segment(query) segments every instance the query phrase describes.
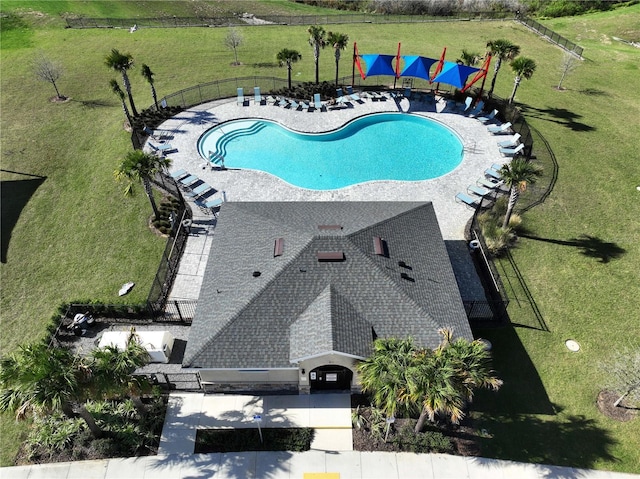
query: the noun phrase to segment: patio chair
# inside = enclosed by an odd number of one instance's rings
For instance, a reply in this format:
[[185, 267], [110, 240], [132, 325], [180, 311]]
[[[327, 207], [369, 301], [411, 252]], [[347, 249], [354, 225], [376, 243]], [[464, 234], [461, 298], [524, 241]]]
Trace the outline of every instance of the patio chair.
[[455, 198], [457, 202], [461, 202], [464, 203], [469, 206], [476, 208], [480, 206], [482, 198], [473, 198], [469, 196], [464, 193], [457, 193]]
[[499, 149], [500, 153], [506, 156], [511, 156], [509, 157], [515, 156], [521, 153], [523, 150], [525, 146], [522, 142], [521, 144], [520, 144], [514, 148], [504, 148], [502, 147]]
[[169, 132], [165, 132], [158, 130], [153, 130], [150, 128], [146, 126], [144, 126], [143, 130], [145, 134], [146, 134], [150, 137], [156, 140], [165, 140], [172, 139], [173, 137]]
[[216, 191], [210, 185], [203, 181], [200, 185], [194, 188], [189, 192], [184, 194], [187, 196], [192, 197], [196, 197], [201, 196], [213, 190]]
[[497, 142], [498, 146], [502, 148], [512, 148], [518, 146], [521, 137], [520, 133], [516, 133], [514, 136], [509, 139]]
[[288, 107], [291, 109], [298, 109], [299, 105], [295, 100], [291, 100]]
[[492, 178], [499, 181], [502, 180], [500, 173], [496, 170], [492, 168], [488, 168], [484, 173], [486, 177]]
[[298, 106], [297, 109], [299, 111], [308, 110], [309, 106], [306, 102], [302, 101], [301, 101]]
[[180, 179], [179, 182], [182, 186], [187, 187], [188, 187], [198, 181], [200, 181], [200, 178], [195, 175], [190, 174], [190, 175]]
[[484, 124], [491, 122], [495, 117], [498, 113], [498, 109], [494, 109], [489, 115], [480, 117], [476, 117], [477, 120]]
[[479, 196], [482, 197], [489, 195], [492, 191], [493, 190], [481, 187], [480, 187], [476, 185], [470, 185], [467, 187], [467, 191], [474, 194]]
[[260, 91], [260, 87], [254, 87], [254, 103], [257, 104], [262, 105], [266, 105], [266, 102], [262, 96]]
[[338, 88], [337, 90], [336, 88], [336, 96], [337, 94], [336, 102], [339, 103], [344, 103], [348, 101], [348, 99], [344, 94], [342, 88]]
[[188, 175], [188, 173], [187, 171], [183, 169], [180, 169], [176, 171], [170, 174], [170, 175], [173, 179], [178, 180]]
[[500, 180], [481, 178], [480, 178], [475, 182], [480, 186], [482, 186], [489, 189], [494, 189], [498, 188], [504, 184], [504, 181]]
[[472, 110], [468, 112], [468, 116], [474, 118], [478, 115], [482, 113], [484, 106], [484, 101], [480, 100], [477, 104]]
[[324, 107], [324, 111], [326, 111], [326, 106], [322, 103], [321, 99], [321, 95], [319, 93], [315, 93], [313, 99], [313, 104], [314, 108], [322, 110]]
[[218, 198], [208, 201], [202, 201], [197, 199], [195, 200], [195, 204], [199, 207], [204, 210], [210, 210], [215, 215], [215, 210], [213, 209], [218, 208], [222, 205], [224, 201], [219, 198]]
[[150, 142], [148, 142], [149, 147], [153, 150], [154, 153], [160, 154], [164, 156], [164, 154], [165, 156], [168, 152], [176, 150], [175, 149], [170, 143], [160, 143], [156, 145]]
[[487, 127], [487, 131], [495, 135], [495, 134], [499, 134], [511, 131], [510, 129], [512, 125], [510, 121], [505, 123], [500, 124], [502, 125], [491, 125]]
[[459, 105], [457, 103], [456, 105], [461, 113], [464, 113], [468, 111], [471, 107], [472, 101], [473, 103], [473, 99], [471, 96], [467, 96], [464, 103]]
[[245, 102], [243, 89], [244, 88], [240, 87], [238, 88], [237, 89], [237, 104], [239, 105], [243, 105], [244, 107]]

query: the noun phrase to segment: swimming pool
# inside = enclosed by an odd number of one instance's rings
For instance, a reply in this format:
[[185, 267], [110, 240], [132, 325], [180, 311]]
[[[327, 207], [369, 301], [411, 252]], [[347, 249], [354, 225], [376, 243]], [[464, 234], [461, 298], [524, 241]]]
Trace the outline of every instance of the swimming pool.
[[382, 180], [417, 181], [436, 178], [453, 170], [462, 162], [463, 146], [457, 135], [444, 125], [424, 117], [405, 113], [378, 113], [360, 117], [333, 131], [319, 134], [302, 133], [290, 130], [272, 121], [257, 119], [234, 120], [219, 125], [205, 132], [198, 141], [198, 152], [208, 161], [212, 154], [215, 162], [220, 164], [220, 158], [224, 158], [224, 166], [228, 168], [254, 169], [270, 173], [295, 186], [316, 190], [330, 190], [370, 181]]

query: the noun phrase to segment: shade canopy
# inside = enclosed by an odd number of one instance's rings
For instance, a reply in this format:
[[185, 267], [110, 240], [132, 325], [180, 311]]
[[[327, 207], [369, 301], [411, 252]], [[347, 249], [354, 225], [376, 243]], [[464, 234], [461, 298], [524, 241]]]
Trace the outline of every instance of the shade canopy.
[[396, 57], [392, 55], [372, 54], [360, 55], [366, 66], [365, 76], [388, 75], [395, 76], [395, 71], [392, 66], [392, 62]]
[[442, 71], [431, 81], [435, 83], [444, 83], [452, 85], [458, 88], [463, 88], [466, 82], [467, 78], [470, 74], [478, 72], [480, 69], [473, 67], [457, 64], [459, 63], [445, 61]]
[[401, 57], [404, 61], [404, 67], [399, 76], [410, 76], [429, 80], [429, 70], [433, 64], [439, 60], [415, 55], [404, 55]]

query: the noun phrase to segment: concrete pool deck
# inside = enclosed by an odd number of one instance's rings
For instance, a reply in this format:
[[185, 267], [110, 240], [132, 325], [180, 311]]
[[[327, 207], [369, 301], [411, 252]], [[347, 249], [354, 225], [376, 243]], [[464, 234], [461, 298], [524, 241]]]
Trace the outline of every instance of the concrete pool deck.
[[[172, 160], [171, 172], [182, 168], [199, 177], [219, 191], [209, 199], [225, 196], [226, 201], [433, 201], [444, 240], [463, 240], [465, 226], [473, 214], [473, 209], [455, 201], [455, 194], [466, 191], [468, 185], [475, 184], [478, 178], [484, 177], [484, 170], [494, 163], [503, 163], [508, 159], [501, 157], [497, 144], [500, 138], [487, 132], [486, 126], [476, 120], [457, 113], [440, 112], [445, 102], [440, 102], [437, 108], [432, 104], [407, 100], [378, 102], [367, 100], [362, 103], [354, 103], [353, 107], [325, 112], [297, 111], [269, 105], [239, 106], [233, 98], [203, 104], [184, 111], [164, 123], [159, 129], [172, 131], [173, 137], [169, 142], [178, 150], [168, 155]], [[456, 132], [464, 145], [464, 155], [461, 164], [451, 172], [436, 179], [412, 182], [388, 181], [376, 181], [359, 184], [335, 190], [318, 191], [299, 188], [267, 173], [247, 170], [211, 170], [197, 151], [197, 139], [208, 129], [221, 122], [245, 118], [258, 118], [276, 121], [289, 128], [303, 132], [321, 132], [335, 129], [355, 118], [372, 112], [404, 111], [419, 114], [444, 124]]]

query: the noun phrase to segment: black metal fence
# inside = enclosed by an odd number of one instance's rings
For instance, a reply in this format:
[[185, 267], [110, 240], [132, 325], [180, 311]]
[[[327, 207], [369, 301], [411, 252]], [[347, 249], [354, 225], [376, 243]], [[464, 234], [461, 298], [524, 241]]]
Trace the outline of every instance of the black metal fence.
[[362, 23], [379, 24], [420, 23], [450, 21], [474, 21], [507, 20], [514, 19], [514, 13], [507, 11], [489, 11], [485, 12], [459, 12], [448, 15], [391, 15], [367, 13], [355, 13], [316, 15], [262, 15], [257, 18], [252, 15], [224, 16], [214, 17], [175, 17], [115, 18], [107, 18], [65, 17], [67, 28], [131, 28], [135, 25], [138, 28], [213, 27], [286, 25], [303, 26], [318, 24], [355, 24]]
[[581, 58], [583, 52], [583, 48], [558, 34], [533, 19], [524, 17], [518, 19], [521, 23], [540, 35], [545, 37], [555, 44], [572, 53]]

